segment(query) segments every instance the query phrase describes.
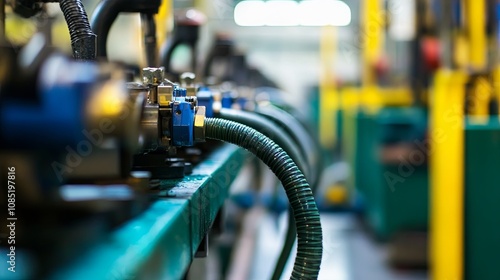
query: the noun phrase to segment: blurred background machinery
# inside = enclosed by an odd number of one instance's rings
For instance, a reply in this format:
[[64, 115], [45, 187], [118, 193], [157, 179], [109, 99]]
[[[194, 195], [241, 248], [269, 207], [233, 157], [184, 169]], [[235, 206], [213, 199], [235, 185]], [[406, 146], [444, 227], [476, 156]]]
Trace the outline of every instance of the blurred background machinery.
[[[313, 191], [319, 170], [312, 171], [318, 163], [318, 157], [305, 159], [307, 153], [296, 141], [302, 136], [312, 143], [302, 124], [277, 107], [269, 107], [267, 113], [243, 111], [246, 103], [256, 105], [250, 90], [240, 97], [235, 80], [223, 85], [225, 77], [215, 83], [207, 84], [197, 77], [196, 45], [203, 14], [193, 9], [183, 9], [176, 12], [174, 30], [159, 53], [157, 43], [157, 15], [166, 20], [171, 2], [105, 1], [98, 3], [90, 20], [81, 0], [58, 1], [69, 31], [72, 59], [53, 48], [53, 16], [48, 15], [49, 4], [39, 1], [2, 3], [1, 55], [2, 60], [0, 133], [2, 156], [0, 164], [7, 172], [7, 187], [2, 189], [2, 219], [9, 223], [2, 233], [2, 252], [8, 258], [1, 277], [7, 279], [93, 279], [181, 279], [189, 277], [191, 261], [196, 257], [207, 257], [211, 237], [220, 235], [226, 223], [222, 207], [232, 184], [250, 154], [221, 141], [239, 146], [254, 154], [252, 164], [260, 168], [259, 159], [275, 174], [280, 184], [273, 181], [273, 189], [283, 188], [290, 204], [289, 209], [288, 239], [275, 270], [276, 277], [280, 277], [296, 238], [298, 238], [292, 278], [317, 278], [323, 254], [322, 229]], [[122, 12], [140, 14], [146, 64], [115, 62], [107, 56], [108, 35], [115, 21]], [[191, 47], [190, 72], [177, 72], [171, 67], [174, 52], [182, 43]], [[9, 23], [20, 27], [35, 21], [36, 31], [24, 42], [18, 42], [5, 27]], [[275, 114], [285, 114], [299, 130], [284, 130], [287, 126]], [[274, 122], [264, 118], [263, 114], [274, 115]], [[222, 58], [232, 62], [232, 53]], [[239, 109], [231, 109], [233, 104], [240, 104]]]
[[500, 131], [498, 78], [499, 6], [498, 1], [446, 0], [251, 0], [171, 0], [155, 1], [133, 0], [0, 0], [0, 165], [2, 177], [0, 249], [0, 279], [370, 279], [500, 279], [496, 263], [500, 249], [500, 222], [496, 219], [500, 162]]

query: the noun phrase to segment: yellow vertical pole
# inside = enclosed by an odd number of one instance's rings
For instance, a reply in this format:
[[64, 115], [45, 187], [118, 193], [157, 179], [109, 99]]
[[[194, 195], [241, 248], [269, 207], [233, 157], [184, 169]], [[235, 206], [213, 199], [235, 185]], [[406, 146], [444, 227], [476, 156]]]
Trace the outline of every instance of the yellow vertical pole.
[[466, 0], [466, 21], [469, 44], [469, 64], [472, 69], [476, 71], [485, 70], [487, 59], [487, 47], [486, 24], [486, 0]]
[[323, 147], [328, 148], [333, 148], [337, 141], [336, 137], [337, 125], [336, 113], [339, 108], [339, 98], [336, 86], [335, 76], [333, 67], [337, 48], [337, 27], [331, 26], [325, 26], [321, 28], [320, 49], [321, 72], [320, 81], [320, 95], [319, 102], [320, 110], [319, 127], [320, 141]]
[[463, 280], [463, 220], [464, 188], [463, 184], [464, 170], [464, 114], [463, 109], [465, 98], [465, 85], [467, 76], [465, 72], [442, 69], [437, 72], [431, 103], [430, 140], [431, 149], [430, 154], [431, 209], [431, 255], [432, 279], [447, 280]]
[[168, 33], [171, 29], [173, 24], [173, 8], [171, 0], [163, 0], [158, 12], [156, 16], [157, 34], [157, 38], [158, 50], [165, 41]]
[[363, 86], [372, 86], [376, 84], [376, 79], [373, 66], [380, 55], [383, 44], [383, 31], [385, 23], [383, 9], [381, 0], [366, 0], [361, 2], [362, 8], [362, 25], [361, 40], [363, 68], [363, 76], [362, 78]]
[[467, 104], [469, 108], [468, 115], [474, 117], [474, 121], [479, 122], [486, 123], [489, 118], [489, 104], [492, 97], [492, 93], [494, 89], [490, 83], [489, 77], [482, 76], [477, 78], [476, 78], [472, 86], [472, 94], [469, 95], [469, 100], [467, 100]]

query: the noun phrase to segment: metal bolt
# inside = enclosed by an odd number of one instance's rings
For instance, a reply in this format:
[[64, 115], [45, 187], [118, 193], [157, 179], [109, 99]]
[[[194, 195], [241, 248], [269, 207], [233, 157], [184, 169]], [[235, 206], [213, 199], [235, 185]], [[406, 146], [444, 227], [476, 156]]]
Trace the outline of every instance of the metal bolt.
[[145, 84], [152, 84], [157, 85], [163, 82], [164, 78], [164, 67], [155, 68], [153, 67], [146, 67], [148, 68], [143, 68], [142, 75], [144, 85]]

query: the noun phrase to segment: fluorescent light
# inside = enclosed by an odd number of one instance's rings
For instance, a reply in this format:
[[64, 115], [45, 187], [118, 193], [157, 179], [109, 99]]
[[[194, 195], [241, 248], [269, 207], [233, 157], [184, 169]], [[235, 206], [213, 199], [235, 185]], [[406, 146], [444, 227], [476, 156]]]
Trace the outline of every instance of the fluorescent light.
[[265, 13], [266, 9], [266, 4], [262, 1], [242, 1], [235, 6], [234, 13], [234, 18], [237, 25], [244, 26], [264, 26], [266, 20], [267, 14]]
[[306, 0], [299, 2], [291, 0], [274, 0], [268, 1], [248, 0], [239, 2], [236, 6], [234, 12], [234, 18], [237, 25], [244, 26], [323, 26], [327, 25], [338, 26], [345, 26], [349, 24], [351, 20], [351, 11], [348, 5], [342, 1], [334, 0]]
[[389, 34], [394, 40], [399, 41], [410, 41], [414, 39], [416, 35], [416, 20], [415, 16], [417, 3], [413, 0], [390, 0], [389, 5], [393, 8], [389, 11], [391, 14], [391, 18], [389, 26]]
[[346, 26], [350, 24], [351, 20], [351, 11], [348, 5], [342, 1], [328, 0], [308, 0], [300, 2], [299, 8], [301, 12], [302, 17], [301, 18], [300, 25], [307, 26], [324, 26], [328, 25], [335, 26]]
[[265, 14], [266, 16], [265, 25], [270, 26], [297, 26], [299, 23], [299, 14], [298, 3], [294, 1], [273, 0], [265, 2]]

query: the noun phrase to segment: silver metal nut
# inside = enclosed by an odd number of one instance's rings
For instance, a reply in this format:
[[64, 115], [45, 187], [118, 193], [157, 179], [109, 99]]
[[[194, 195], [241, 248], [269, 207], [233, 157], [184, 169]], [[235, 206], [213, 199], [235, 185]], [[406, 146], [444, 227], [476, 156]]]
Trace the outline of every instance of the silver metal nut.
[[164, 79], [164, 67], [154, 68], [156, 67], [146, 67], [148, 68], [143, 68], [142, 75], [144, 85], [145, 84], [157, 84], [155, 85], [162, 83]]
[[194, 141], [197, 142], [204, 142], [206, 141], [205, 136], [205, 127], [204, 122], [205, 124], [205, 118], [206, 110], [205, 106], [198, 106], [196, 112], [194, 119]]

